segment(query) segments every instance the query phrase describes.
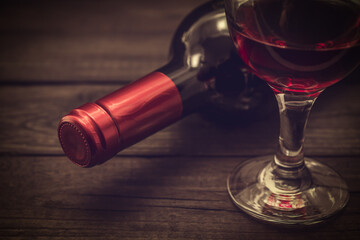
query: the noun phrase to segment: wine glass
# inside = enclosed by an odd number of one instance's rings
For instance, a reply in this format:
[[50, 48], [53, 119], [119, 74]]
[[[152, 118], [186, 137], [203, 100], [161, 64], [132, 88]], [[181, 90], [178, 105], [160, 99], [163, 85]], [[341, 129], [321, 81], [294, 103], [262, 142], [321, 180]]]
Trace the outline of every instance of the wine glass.
[[275, 94], [280, 112], [280, 132], [278, 150], [274, 156], [257, 157], [238, 165], [229, 176], [227, 183], [228, 191], [233, 202], [241, 209], [255, 218], [268, 222], [287, 225], [310, 225], [324, 221], [344, 208], [349, 198], [348, 186], [337, 172], [324, 164], [315, 160], [304, 157], [304, 131], [311, 108], [319, 94], [327, 87], [341, 80], [359, 65], [360, 9], [360, 0], [334, 0], [330, 1], [316, 0], [225, 0], [225, 7], [229, 30], [239, 55], [255, 74], [267, 82]]

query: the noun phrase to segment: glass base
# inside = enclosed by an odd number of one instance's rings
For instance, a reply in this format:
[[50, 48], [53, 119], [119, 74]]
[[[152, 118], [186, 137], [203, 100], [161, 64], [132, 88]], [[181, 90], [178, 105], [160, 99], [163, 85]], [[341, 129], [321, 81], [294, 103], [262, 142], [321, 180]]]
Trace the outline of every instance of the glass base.
[[284, 225], [311, 225], [322, 222], [335, 214], [344, 208], [349, 198], [348, 188], [345, 182], [339, 174], [329, 167], [313, 159], [305, 158], [305, 162], [306, 168], [301, 171], [305, 171], [301, 178], [294, 179], [282, 178], [276, 172], [273, 162], [274, 155], [255, 158], [240, 164], [235, 168], [229, 177], [227, 183], [227, 188], [233, 202], [241, 209], [252, 216], [262, 221]]

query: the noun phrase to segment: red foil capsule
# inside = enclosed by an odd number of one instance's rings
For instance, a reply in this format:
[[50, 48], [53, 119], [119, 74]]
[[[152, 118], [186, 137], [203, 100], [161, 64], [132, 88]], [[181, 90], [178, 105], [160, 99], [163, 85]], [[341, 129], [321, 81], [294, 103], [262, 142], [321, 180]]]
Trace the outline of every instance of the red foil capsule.
[[154, 72], [100, 99], [94, 103], [88, 103], [80, 107], [73, 110], [61, 119], [58, 129], [59, 140], [65, 153], [71, 161], [83, 167], [90, 167], [102, 163], [112, 157], [121, 150], [141, 140], [167, 126], [173, 123], [181, 118], [183, 109], [181, 97], [176, 86], [170, 78], [160, 72]]

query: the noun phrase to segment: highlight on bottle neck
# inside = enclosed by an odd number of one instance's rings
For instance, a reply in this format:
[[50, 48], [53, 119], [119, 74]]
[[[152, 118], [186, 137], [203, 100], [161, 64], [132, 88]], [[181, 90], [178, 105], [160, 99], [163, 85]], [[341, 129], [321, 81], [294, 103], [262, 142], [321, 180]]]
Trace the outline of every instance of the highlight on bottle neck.
[[183, 110], [182, 99], [176, 86], [171, 79], [161, 72], [154, 72], [98, 100], [94, 103], [88, 103], [73, 110], [61, 119], [58, 129], [58, 134], [61, 146], [68, 158], [76, 164], [83, 167], [91, 167], [104, 162], [115, 155], [121, 150], [134, 144], [176, 121], [182, 117]]

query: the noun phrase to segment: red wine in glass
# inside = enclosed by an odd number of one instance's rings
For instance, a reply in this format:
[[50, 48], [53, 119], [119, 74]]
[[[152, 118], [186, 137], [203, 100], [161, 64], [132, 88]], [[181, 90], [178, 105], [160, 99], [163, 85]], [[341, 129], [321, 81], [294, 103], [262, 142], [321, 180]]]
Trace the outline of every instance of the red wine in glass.
[[[228, 18], [230, 32], [239, 54], [248, 66], [253, 69], [254, 73], [263, 79], [272, 87], [275, 92], [289, 92], [310, 94], [321, 90], [337, 82], [345, 77], [359, 65], [360, 54], [359, 47], [359, 33], [360, 21], [358, 9], [343, 1], [304, 1], [289, 1], [273, 0], [264, 0], [253, 3], [244, 3], [236, 10], [235, 19]], [[304, 20], [298, 21], [300, 14]]]

